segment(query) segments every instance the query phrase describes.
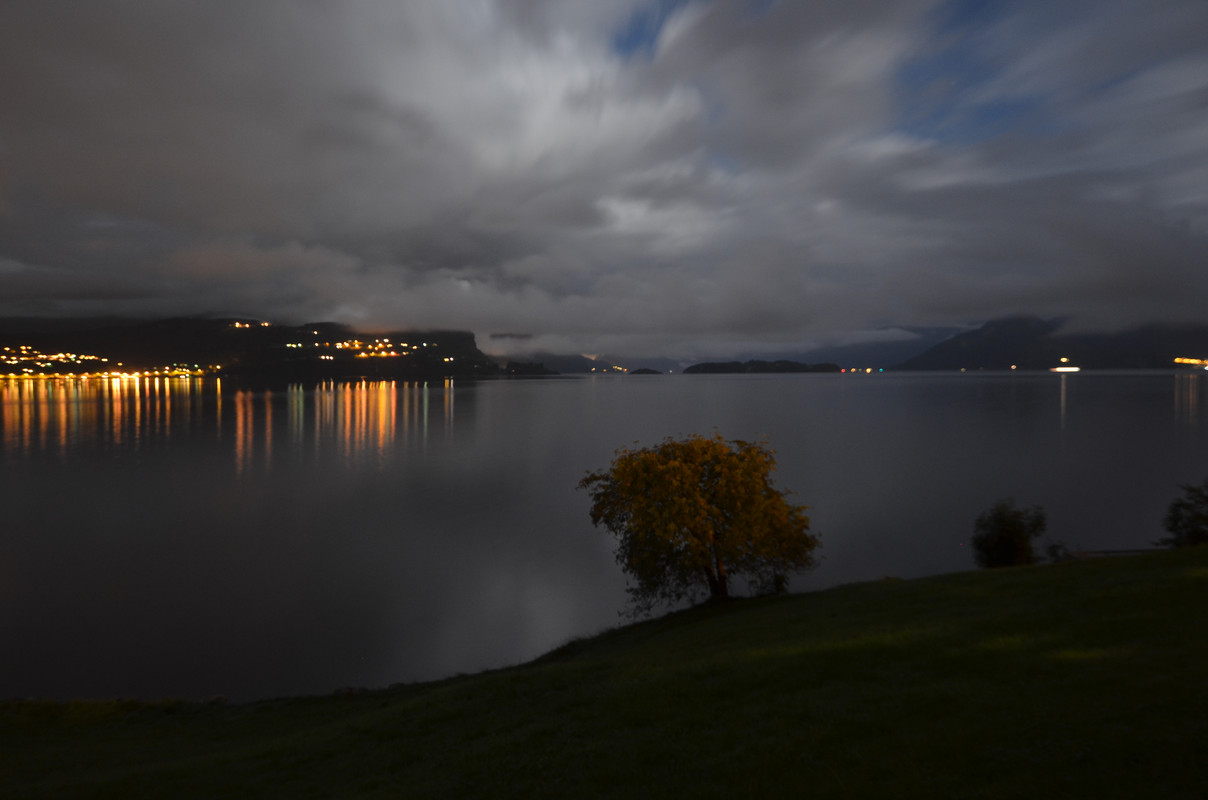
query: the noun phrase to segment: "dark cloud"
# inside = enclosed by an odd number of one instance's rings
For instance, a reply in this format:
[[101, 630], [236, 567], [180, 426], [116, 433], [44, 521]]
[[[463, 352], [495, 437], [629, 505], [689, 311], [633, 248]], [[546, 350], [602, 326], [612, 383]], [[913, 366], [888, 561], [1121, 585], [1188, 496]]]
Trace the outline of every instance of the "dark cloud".
[[48, 0], [0, 7], [0, 313], [244, 313], [287, 320], [331, 318], [356, 324], [454, 327], [533, 334], [526, 346], [585, 351], [706, 353], [800, 346], [886, 325], [966, 322], [1019, 311], [1071, 315], [1085, 327], [1155, 320], [1201, 321], [1208, 236], [1208, 9], [1201, 2], [1109, 0], [1089, 14], [1082, 3], [834, 2], [457, 0], [450, 2], [184, 2]]

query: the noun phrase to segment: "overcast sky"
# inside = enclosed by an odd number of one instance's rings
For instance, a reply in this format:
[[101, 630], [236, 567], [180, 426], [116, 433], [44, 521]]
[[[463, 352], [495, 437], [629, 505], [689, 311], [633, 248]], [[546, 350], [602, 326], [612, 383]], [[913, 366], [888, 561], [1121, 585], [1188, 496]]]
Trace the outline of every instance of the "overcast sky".
[[482, 347], [688, 356], [830, 343], [887, 326], [973, 323], [1011, 313], [1071, 316], [1083, 328], [1208, 319], [1208, 6], [1205, 0], [1067, 0], [984, 2], [833, 0], [8, 0], [0, 5], [0, 316], [222, 314], [292, 322], [338, 320], [363, 328], [438, 327], [474, 330]]

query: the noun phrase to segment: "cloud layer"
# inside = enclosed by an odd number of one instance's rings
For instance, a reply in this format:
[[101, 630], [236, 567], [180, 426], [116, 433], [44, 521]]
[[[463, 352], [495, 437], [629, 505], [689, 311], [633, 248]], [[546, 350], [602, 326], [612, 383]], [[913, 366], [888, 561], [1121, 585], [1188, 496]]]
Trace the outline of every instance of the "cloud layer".
[[1015, 312], [1070, 315], [1082, 327], [1111, 327], [1147, 321], [1203, 321], [1208, 286], [1208, 7], [1199, 0], [1115, 0], [1015, 5], [924, 1], [813, 3], [737, 0], [493, 0], [188, 2], [47, 0], [0, 6], [0, 315], [224, 313], [291, 321], [334, 319], [362, 326], [458, 328], [532, 334], [525, 347], [680, 355], [801, 346], [885, 325], [964, 323]]

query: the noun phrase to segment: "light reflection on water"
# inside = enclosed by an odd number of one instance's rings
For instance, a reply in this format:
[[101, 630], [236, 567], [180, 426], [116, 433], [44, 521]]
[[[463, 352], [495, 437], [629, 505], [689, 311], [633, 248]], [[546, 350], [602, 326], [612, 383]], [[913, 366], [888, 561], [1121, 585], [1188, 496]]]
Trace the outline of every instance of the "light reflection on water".
[[1175, 386], [1173, 394], [1174, 415], [1177, 423], [1190, 427], [1197, 425], [1201, 414], [1200, 386], [1202, 380], [1208, 380], [1208, 376], [1201, 372], [1191, 372], [1189, 373], [1176, 373], [1175, 378]]
[[[0, 379], [0, 432], [4, 459], [12, 460], [50, 453], [62, 458], [82, 450], [128, 449], [136, 452], [146, 439], [162, 446], [175, 432], [190, 436], [200, 424], [231, 437], [236, 474], [241, 474], [254, 466], [271, 468], [275, 445], [295, 451], [307, 444], [315, 454], [331, 449], [343, 464], [386, 463], [397, 443], [427, 439], [430, 424], [448, 433], [454, 424], [454, 387], [451, 378], [438, 383], [387, 381], [326, 382], [310, 388], [296, 383], [278, 391], [237, 388], [224, 393], [221, 380], [194, 378], [66, 378]], [[278, 430], [273, 413], [283, 414], [290, 424]]]
[[1144, 547], [1161, 535], [1159, 518], [1180, 484], [1208, 477], [1208, 434], [1202, 372], [1176, 374], [785, 376], [651, 376], [482, 383], [361, 381], [259, 390], [198, 378], [0, 380], [0, 497], [6, 516], [0, 535], [0, 695], [260, 697], [429, 678], [512, 663], [615, 623], [625, 595], [607, 535], [590, 528], [587, 498], [573, 488], [584, 471], [604, 467], [617, 447], [717, 429], [729, 438], [767, 438], [778, 454], [777, 482], [806, 504], [823, 545], [821, 566], [794, 584], [800, 590], [892, 575], [907, 577], [973, 568], [966, 544], [975, 516], [1002, 496], [1046, 507], [1052, 537], [1082, 550]]

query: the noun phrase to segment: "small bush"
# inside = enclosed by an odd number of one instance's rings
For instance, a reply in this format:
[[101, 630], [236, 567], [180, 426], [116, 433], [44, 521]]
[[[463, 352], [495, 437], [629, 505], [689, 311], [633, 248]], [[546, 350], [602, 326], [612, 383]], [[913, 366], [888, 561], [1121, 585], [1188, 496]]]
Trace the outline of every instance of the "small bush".
[[1022, 509], [1016, 507], [1013, 499], [1008, 498], [1000, 501], [977, 517], [972, 543], [975, 559], [979, 567], [990, 568], [1034, 564], [1037, 560], [1032, 547], [1032, 541], [1046, 530], [1046, 518], [1042, 508]]
[[1164, 518], [1164, 527], [1172, 535], [1158, 541], [1156, 544], [1173, 547], [1184, 547], [1208, 543], [1208, 478], [1200, 485], [1182, 485], [1185, 494], [1171, 503]]

